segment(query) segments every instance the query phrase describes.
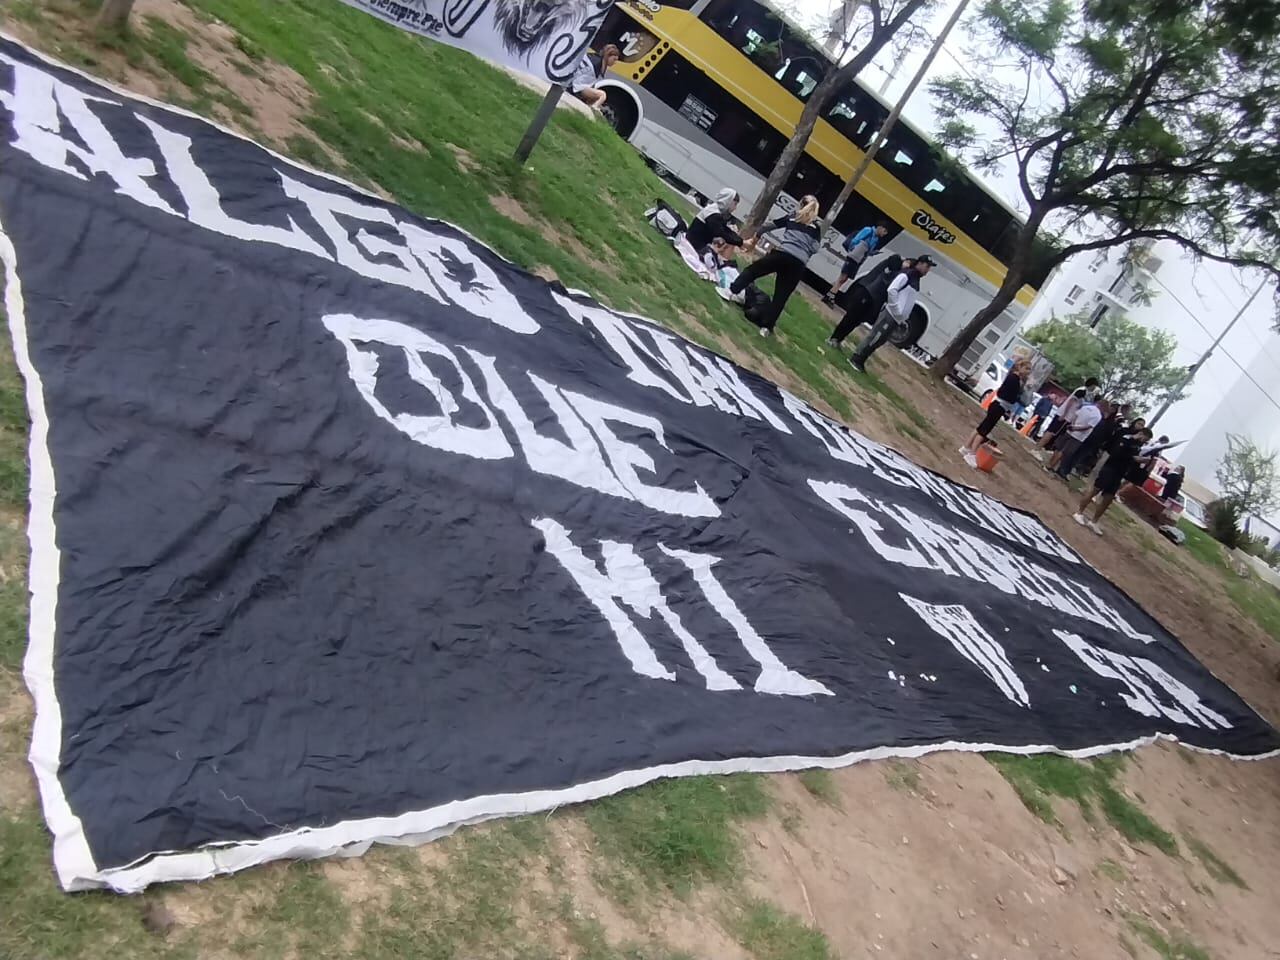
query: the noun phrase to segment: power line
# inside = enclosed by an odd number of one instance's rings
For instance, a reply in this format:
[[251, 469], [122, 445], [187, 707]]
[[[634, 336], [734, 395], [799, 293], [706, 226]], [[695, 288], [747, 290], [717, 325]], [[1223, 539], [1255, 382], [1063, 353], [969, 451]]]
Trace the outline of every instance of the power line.
[[[1220, 345], [1219, 352], [1226, 356], [1238, 369], [1279, 412], [1280, 404], [1250, 373], [1225, 347]], [[1216, 336], [1183, 301], [1180, 297], [1153, 273], [1151, 277], [1158, 284], [1177, 302], [1198, 326], [1211, 338]]]
[[[1269, 350], [1267, 344], [1247, 322], [1243, 326], [1258, 344], [1264, 354], [1280, 368], [1280, 362]], [[1222, 295], [1224, 300], [1230, 304], [1228, 293], [1212, 272], [1208, 272], [1208, 277]]]

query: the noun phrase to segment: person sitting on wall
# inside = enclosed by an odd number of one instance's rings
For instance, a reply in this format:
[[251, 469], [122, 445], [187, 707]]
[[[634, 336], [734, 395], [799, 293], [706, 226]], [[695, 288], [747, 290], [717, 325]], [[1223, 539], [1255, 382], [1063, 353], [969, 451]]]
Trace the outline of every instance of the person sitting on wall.
[[597, 84], [620, 58], [620, 50], [615, 44], [606, 44], [597, 54], [585, 53], [568, 85], [570, 92], [588, 105], [599, 110], [606, 102], [606, 92], [598, 88]]
[[1159, 498], [1166, 501], [1176, 501], [1182, 487], [1185, 477], [1185, 468], [1179, 465], [1172, 468], [1166, 476], [1165, 482]]

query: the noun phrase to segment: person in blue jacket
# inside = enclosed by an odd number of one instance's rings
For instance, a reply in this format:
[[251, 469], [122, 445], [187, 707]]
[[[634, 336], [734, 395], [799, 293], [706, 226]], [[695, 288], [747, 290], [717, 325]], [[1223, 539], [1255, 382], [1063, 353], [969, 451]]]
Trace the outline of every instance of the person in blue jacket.
[[880, 242], [889, 232], [887, 223], [881, 222], [873, 226], [866, 226], [846, 239], [844, 243], [845, 259], [841, 274], [823, 297], [825, 303], [832, 304], [846, 282], [854, 280], [861, 266], [871, 254], [875, 252]]

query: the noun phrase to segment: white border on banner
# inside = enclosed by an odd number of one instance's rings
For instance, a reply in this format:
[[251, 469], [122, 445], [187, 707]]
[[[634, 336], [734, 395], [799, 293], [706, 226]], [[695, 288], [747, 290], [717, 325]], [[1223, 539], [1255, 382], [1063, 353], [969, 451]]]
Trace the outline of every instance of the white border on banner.
[[[0, 257], [5, 267], [5, 299], [17, 364], [24, 378], [32, 424], [29, 451], [31, 465], [29, 526], [31, 611], [24, 677], [36, 705], [30, 756], [40, 790], [44, 817], [54, 835], [53, 860], [61, 885], [67, 891], [107, 888], [122, 893], [136, 893], [157, 882], [200, 880], [278, 859], [311, 859], [336, 855], [358, 856], [375, 843], [420, 844], [445, 836], [459, 827], [498, 818], [535, 813], [597, 799], [663, 778], [743, 772], [769, 773], [814, 768], [833, 769], [868, 760], [921, 757], [936, 752], [1003, 752], [1027, 755], [1051, 753], [1080, 759], [1164, 740], [1181, 743], [1175, 735], [1162, 733], [1125, 742], [1065, 750], [1049, 745], [1013, 746], [990, 743], [949, 742], [909, 747], [878, 747], [830, 757], [790, 755], [713, 761], [693, 760], [625, 771], [600, 779], [563, 788], [474, 797], [396, 816], [350, 820], [319, 828], [304, 827], [259, 840], [211, 844], [193, 851], [159, 851], [119, 868], [99, 868], [92, 855], [80, 820], [71, 809], [58, 778], [63, 724], [54, 678], [54, 647], [60, 559], [54, 522], [55, 480], [47, 439], [49, 427], [42, 382], [29, 354], [25, 312], [14, 246], [0, 222]], [[31, 49], [2, 30], [0, 35], [51, 66], [73, 73], [123, 97], [199, 121], [256, 146], [290, 166], [337, 183], [380, 202], [386, 200], [333, 174], [311, 169], [207, 118], [124, 90]], [[1280, 750], [1249, 756], [1183, 743], [1189, 749], [1239, 760], [1261, 760], [1280, 755]], [[462, 228], [447, 224], [499, 258], [523, 270]]]

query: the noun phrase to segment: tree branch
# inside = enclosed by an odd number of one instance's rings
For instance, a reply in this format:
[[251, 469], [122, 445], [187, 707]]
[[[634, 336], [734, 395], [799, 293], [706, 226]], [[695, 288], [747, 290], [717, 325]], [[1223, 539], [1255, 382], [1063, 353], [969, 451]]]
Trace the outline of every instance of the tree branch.
[[1217, 253], [1210, 250], [1195, 240], [1164, 228], [1143, 228], [1121, 232], [1113, 236], [1091, 241], [1084, 241], [1068, 245], [1048, 259], [1051, 266], [1056, 266], [1075, 254], [1121, 246], [1141, 239], [1170, 240], [1199, 257], [1241, 268], [1252, 268], [1261, 269], [1280, 282], [1280, 265], [1261, 259], [1249, 256]]

